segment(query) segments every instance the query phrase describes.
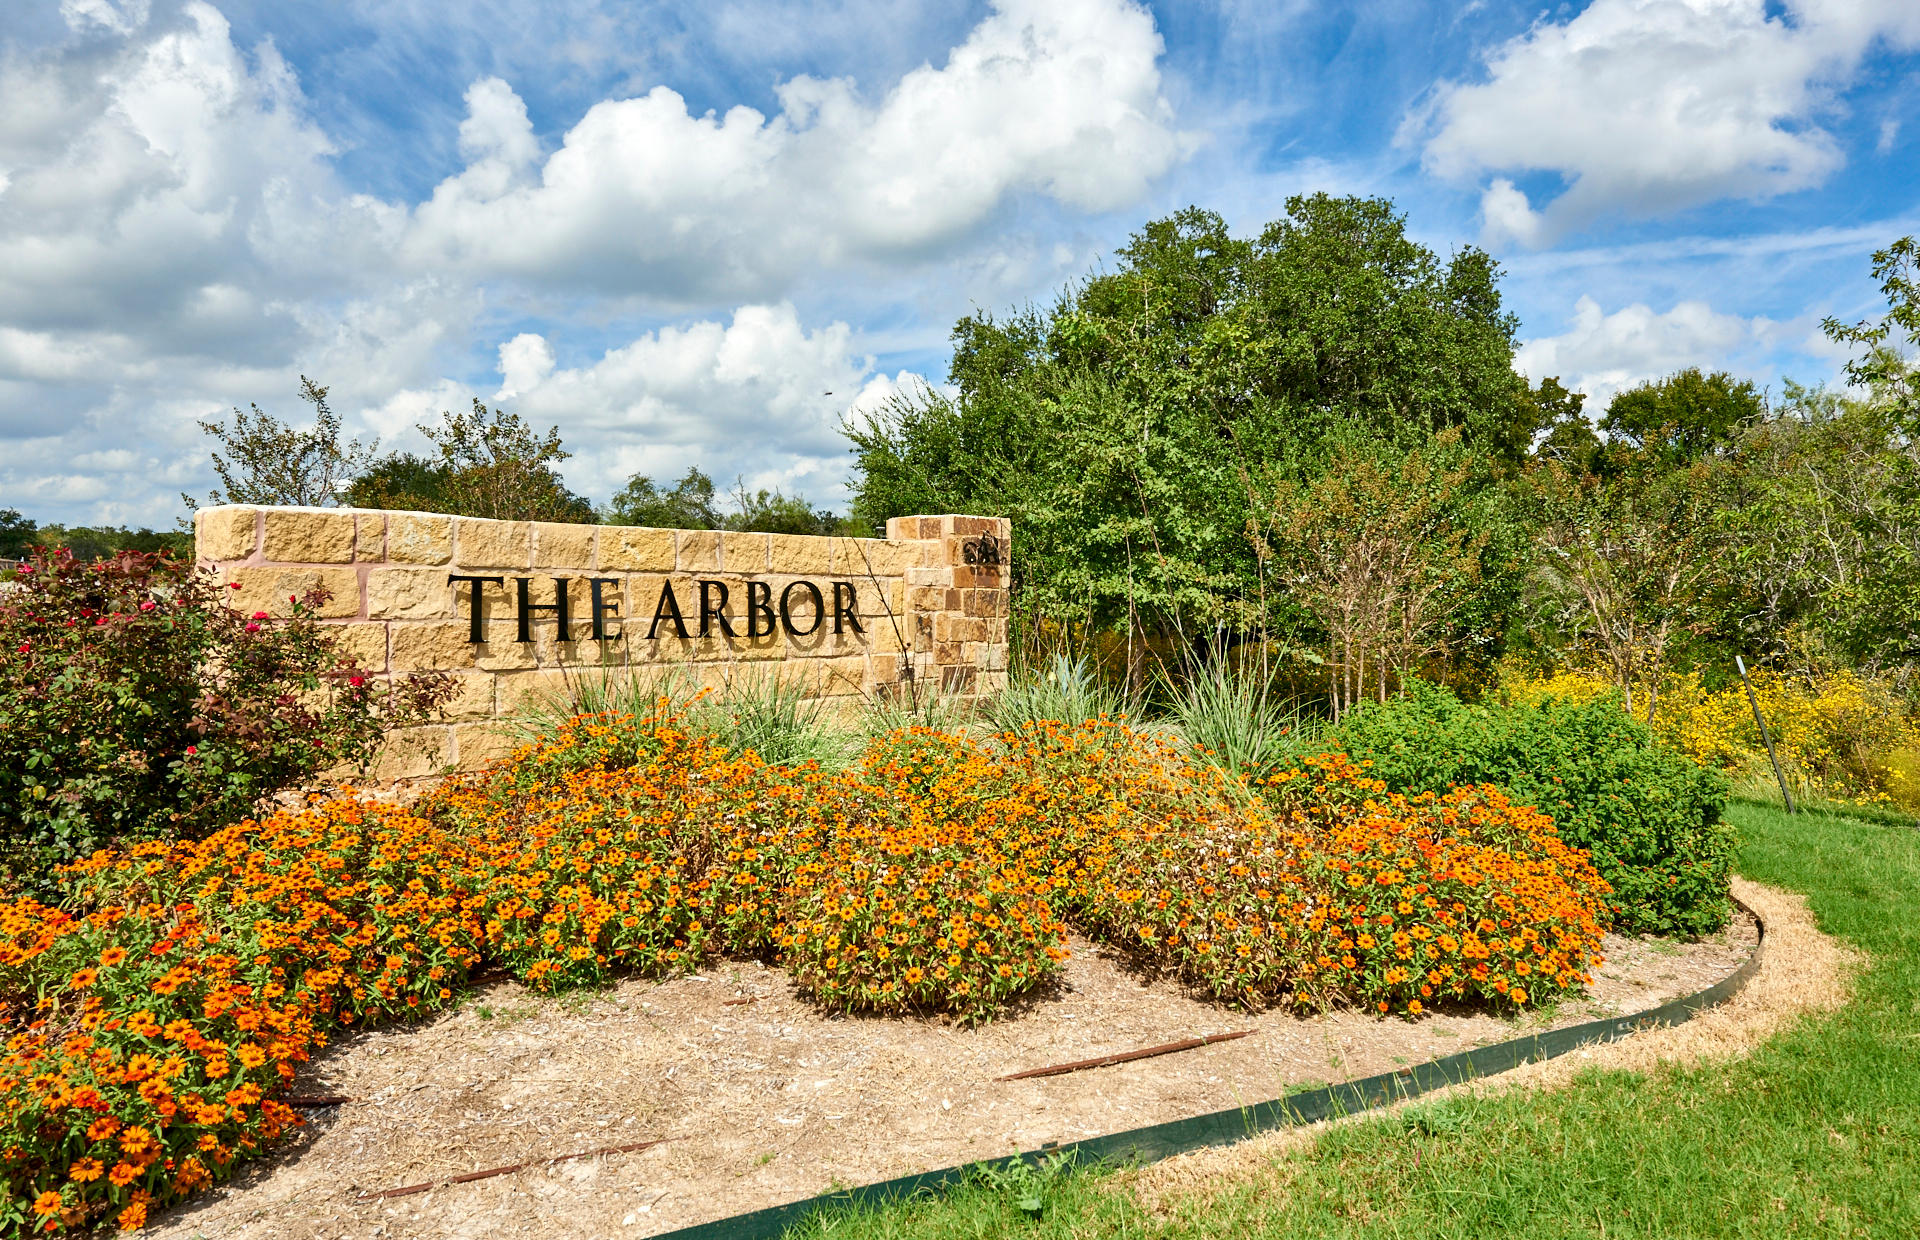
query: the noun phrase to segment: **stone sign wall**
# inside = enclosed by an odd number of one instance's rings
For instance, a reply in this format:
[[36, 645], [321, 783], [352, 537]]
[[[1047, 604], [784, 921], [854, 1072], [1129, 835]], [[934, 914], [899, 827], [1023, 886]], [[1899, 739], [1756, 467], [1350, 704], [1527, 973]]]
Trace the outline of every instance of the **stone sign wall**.
[[973, 697], [1002, 686], [1007, 666], [1010, 525], [1006, 520], [952, 515], [895, 518], [884, 540], [485, 520], [418, 513], [336, 509], [227, 506], [199, 510], [194, 527], [197, 560], [234, 587], [228, 602], [244, 610], [286, 616], [290, 599], [319, 586], [332, 596], [320, 611], [347, 656], [376, 677], [437, 670], [453, 677], [457, 690], [442, 725], [410, 730], [390, 744], [381, 774], [395, 777], [483, 765], [511, 747], [501, 723], [591, 677], [657, 674], [648, 670], [678, 665], [698, 684], [717, 689], [733, 677], [775, 675], [801, 685], [813, 696], [851, 699], [902, 692], [910, 680], [921, 690]]

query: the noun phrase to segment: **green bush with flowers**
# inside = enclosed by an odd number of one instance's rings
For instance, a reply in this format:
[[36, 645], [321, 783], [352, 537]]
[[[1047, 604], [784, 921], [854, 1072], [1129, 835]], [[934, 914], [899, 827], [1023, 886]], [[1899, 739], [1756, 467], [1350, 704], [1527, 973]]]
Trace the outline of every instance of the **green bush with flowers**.
[[387, 728], [421, 720], [444, 701], [444, 678], [409, 677], [387, 689], [339, 655], [315, 613], [324, 596], [289, 597], [283, 616], [236, 611], [211, 577], [164, 553], [123, 552], [111, 559], [80, 561], [67, 551], [42, 548], [0, 587], [0, 862], [21, 880], [43, 883], [48, 869], [111, 843], [161, 838], [197, 838], [250, 814], [264, 796], [304, 784], [320, 772], [370, 759]]

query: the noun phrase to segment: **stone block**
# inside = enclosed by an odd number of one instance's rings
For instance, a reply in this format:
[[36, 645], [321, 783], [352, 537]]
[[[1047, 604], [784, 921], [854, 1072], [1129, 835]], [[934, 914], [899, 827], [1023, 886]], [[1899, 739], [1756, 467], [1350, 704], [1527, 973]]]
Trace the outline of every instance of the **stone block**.
[[531, 643], [524, 645], [511, 640], [511, 629], [497, 626], [489, 630], [490, 640], [479, 644], [470, 644], [468, 623], [463, 620], [456, 622], [429, 622], [392, 625], [390, 629], [390, 669], [395, 672], [475, 669], [493, 671], [516, 670], [538, 666]]
[[543, 668], [538, 670], [503, 673], [496, 678], [494, 704], [495, 713], [502, 718], [519, 717], [540, 709], [569, 709], [574, 701], [574, 686], [580, 675], [552, 668]]
[[906, 649], [910, 628], [910, 621], [903, 619], [896, 623], [886, 619], [869, 626], [865, 643], [868, 649], [875, 652], [898, 652]]
[[359, 562], [382, 562], [385, 558], [385, 541], [387, 514], [383, 512], [356, 512], [355, 559]]
[[676, 553], [676, 566], [681, 572], [704, 573], [718, 572], [720, 565], [721, 534], [717, 531], [682, 530], [675, 533]]
[[434, 619], [465, 614], [471, 583], [449, 583], [447, 570], [439, 568], [375, 568], [368, 575], [366, 586], [368, 616], [375, 619]]
[[832, 557], [833, 539], [806, 535], [771, 535], [769, 541], [769, 572], [814, 577], [823, 577], [832, 572]]
[[468, 723], [456, 725], [452, 728], [454, 740], [454, 763], [458, 769], [465, 771], [484, 769], [506, 759], [524, 742], [514, 735], [510, 729], [498, 723]]
[[961, 591], [961, 613], [969, 617], [991, 618], [1001, 613], [998, 606], [1003, 595], [1000, 591], [978, 588], [970, 588]]
[[981, 642], [987, 640], [987, 620], [971, 618], [943, 611], [934, 616], [934, 637], [937, 642]]
[[864, 579], [856, 579], [851, 583], [854, 587], [856, 600], [855, 613], [862, 617], [885, 617], [890, 614], [890, 599], [893, 587], [901, 583], [877, 582]]
[[949, 694], [969, 694], [974, 691], [977, 683], [978, 669], [969, 665], [942, 665], [939, 680], [941, 692]]
[[222, 576], [226, 583], [238, 582], [241, 588], [227, 591], [225, 601], [229, 606], [248, 614], [264, 610], [277, 619], [291, 615], [290, 597], [304, 597], [308, 591], [318, 588], [326, 590], [330, 596], [315, 613], [323, 618], [345, 618], [359, 616], [361, 603], [358, 574], [350, 567], [253, 566], [228, 568]]
[[584, 573], [595, 569], [594, 550], [596, 527], [587, 524], [536, 522], [531, 524], [533, 542], [531, 563], [537, 567], [565, 568]]
[[453, 730], [443, 725], [402, 729], [389, 733], [374, 762], [373, 776], [380, 780], [415, 778], [436, 773], [453, 762]]
[[1000, 589], [1006, 588], [1008, 584], [1007, 570], [1003, 567], [958, 566], [951, 569], [953, 585], [960, 588], [977, 588]]
[[248, 559], [256, 550], [258, 538], [256, 508], [240, 506], [222, 506], [196, 511], [194, 519], [194, 548], [196, 557], [203, 560], [226, 561]]
[[531, 567], [531, 538], [530, 523], [498, 521], [473, 518], [454, 518], [455, 561], [465, 569], [494, 568], [525, 570]]
[[333, 644], [337, 657], [364, 671], [383, 674], [388, 667], [387, 632], [385, 624], [369, 622], [348, 622], [323, 626], [322, 632]]
[[865, 694], [869, 685], [869, 665], [864, 655], [810, 660], [813, 681], [812, 694], [821, 697]]
[[390, 563], [430, 565], [444, 565], [451, 562], [453, 551], [453, 519], [447, 516], [412, 513], [391, 513], [387, 515], [385, 560]]
[[881, 563], [886, 566], [880, 575], [890, 577], [902, 577], [907, 569], [918, 563], [920, 544], [916, 541], [889, 540], [885, 543], [884, 551], [875, 550], [877, 572]]
[[599, 571], [613, 573], [634, 571], [666, 573], [676, 568], [675, 531], [633, 527], [605, 527], [600, 530], [599, 549]]
[[353, 562], [356, 520], [354, 513], [308, 509], [269, 509], [265, 511], [263, 558], [271, 562], [305, 564], [344, 564]]
[[450, 677], [455, 691], [441, 712], [449, 719], [491, 719], [496, 713], [495, 697], [496, 677], [490, 672], [453, 673]]
[[765, 533], [727, 533], [722, 537], [721, 565], [727, 573], [756, 574], [767, 572], [770, 567], [770, 546], [771, 536]]
[[942, 565], [932, 567], [918, 567], [909, 569], [905, 576], [907, 586], [934, 586], [949, 587], [954, 584], [954, 569]]
[[[682, 590], [681, 579], [672, 578], [665, 574], [639, 574], [625, 578], [625, 603], [623, 609], [626, 620], [622, 627], [629, 640], [643, 640], [659, 604], [663, 587], [671, 580], [675, 581], [676, 599], [685, 615], [685, 600], [679, 597]], [[671, 632], [671, 621], [662, 621], [662, 628]]]

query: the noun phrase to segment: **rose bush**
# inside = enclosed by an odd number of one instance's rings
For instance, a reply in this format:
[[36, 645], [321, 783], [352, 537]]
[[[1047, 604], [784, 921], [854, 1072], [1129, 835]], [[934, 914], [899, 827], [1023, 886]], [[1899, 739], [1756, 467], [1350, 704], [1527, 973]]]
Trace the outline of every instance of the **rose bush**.
[[200, 837], [251, 813], [263, 796], [301, 785], [323, 770], [366, 762], [377, 750], [385, 729], [423, 720], [450, 692], [444, 678], [417, 676], [387, 686], [341, 657], [314, 612], [325, 596], [289, 597], [278, 615], [236, 611], [210, 577], [165, 554], [123, 552], [111, 559], [83, 562], [65, 551], [38, 549], [0, 596], [0, 859], [18, 878], [43, 884], [50, 866], [82, 857], [108, 842]]

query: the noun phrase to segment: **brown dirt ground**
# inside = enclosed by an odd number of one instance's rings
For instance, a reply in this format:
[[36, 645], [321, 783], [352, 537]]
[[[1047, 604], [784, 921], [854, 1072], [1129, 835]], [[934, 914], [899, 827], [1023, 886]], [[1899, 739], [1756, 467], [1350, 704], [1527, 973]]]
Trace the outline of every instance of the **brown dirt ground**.
[[[1358, 1078], [1539, 1029], [1640, 1010], [1713, 984], [1745, 960], [1758, 936], [1744, 914], [1723, 937], [1690, 945], [1610, 938], [1590, 997], [1516, 1022], [1446, 1011], [1413, 1022], [1339, 1011], [1316, 1017], [1238, 1013], [1196, 999], [1078, 940], [1059, 987], [978, 1029], [936, 1020], [830, 1017], [799, 998], [784, 972], [747, 961], [661, 984], [632, 979], [593, 996], [540, 997], [509, 981], [479, 987], [459, 1009], [418, 1027], [381, 1029], [347, 1038], [320, 1056], [299, 1092], [341, 1092], [356, 1101], [316, 1114], [301, 1138], [219, 1190], [160, 1217], [148, 1234], [180, 1240], [344, 1240], [349, 1237], [638, 1237], [862, 1183], [1271, 1099], [1299, 1085]], [[1639, 1045], [1751, 1044], [1747, 1024], [1778, 1025], [1820, 982], [1799, 972], [1835, 960], [1833, 947], [1795, 954], [1793, 929], [1783, 949], [1771, 929], [1765, 968], [1739, 1000], [1703, 1020], [1523, 1070], [1547, 1081], [1558, 1065], [1648, 1055]], [[1138, 1173], [1149, 1196], [1271, 1161], [1286, 1135], [1193, 1155]], [[359, 1201], [357, 1195], [498, 1165], [668, 1137], [655, 1149], [541, 1167], [398, 1199]], [[996, 1083], [1006, 1073], [1240, 1028], [1254, 1036], [1177, 1054], [1050, 1078]], [[1743, 883], [1768, 921], [1794, 899]]]

